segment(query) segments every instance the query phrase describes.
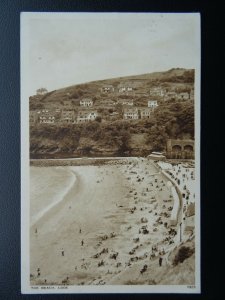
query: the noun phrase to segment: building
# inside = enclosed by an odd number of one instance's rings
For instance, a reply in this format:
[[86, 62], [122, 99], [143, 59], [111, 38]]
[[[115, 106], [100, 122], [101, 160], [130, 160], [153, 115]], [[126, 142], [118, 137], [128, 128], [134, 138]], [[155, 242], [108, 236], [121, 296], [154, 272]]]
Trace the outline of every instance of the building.
[[138, 111], [138, 109], [136, 108], [126, 108], [125, 110], [124, 108], [123, 117], [126, 121], [126, 119], [131, 119], [135, 120], [139, 118]]
[[164, 97], [165, 100], [176, 100], [177, 98], [177, 93], [175, 92], [167, 92]]
[[85, 98], [81, 100], [80, 101], [80, 106], [87, 107], [92, 107], [93, 105], [93, 100], [89, 98]]
[[117, 104], [126, 105], [133, 106], [133, 99], [118, 99]]
[[139, 115], [141, 119], [151, 118], [150, 117], [152, 109], [150, 108], [140, 108], [138, 109], [139, 111]]
[[194, 143], [195, 144], [194, 140], [190, 139], [168, 139], [167, 142], [167, 152], [166, 156], [169, 158], [184, 159], [193, 159], [194, 157], [195, 147]]
[[75, 122], [75, 114], [73, 110], [63, 110], [61, 113], [61, 117], [60, 119], [61, 123], [65, 123], [70, 124]]
[[104, 93], [110, 93], [114, 92], [114, 88], [113, 85], [103, 85], [105, 86], [101, 87], [101, 92]]
[[98, 111], [92, 111], [82, 110], [78, 112], [77, 119], [77, 123], [83, 123], [91, 121], [94, 121], [97, 117], [98, 116], [99, 116], [97, 112]]
[[187, 92], [182, 92], [177, 94], [177, 99], [180, 100], [189, 100], [190, 98], [189, 93]]
[[49, 111], [47, 109], [45, 112], [41, 112], [38, 117], [38, 120], [40, 124], [54, 124], [56, 120], [55, 115]]
[[77, 123], [84, 123], [89, 121], [88, 118], [88, 116], [89, 112], [87, 111], [79, 111], [77, 117]]
[[148, 103], [148, 107], [152, 109], [156, 109], [154, 108], [158, 107], [158, 103], [157, 100], [149, 100]]
[[90, 111], [88, 116], [88, 120], [90, 121], [94, 121], [97, 117], [98, 115], [97, 111]]
[[164, 97], [165, 94], [165, 90], [163, 88], [159, 87], [154, 87], [150, 89], [150, 96], [155, 97]]
[[134, 87], [133, 84], [132, 84], [128, 82], [124, 83], [122, 83], [117, 86], [118, 92], [121, 93], [127, 93], [132, 92]]

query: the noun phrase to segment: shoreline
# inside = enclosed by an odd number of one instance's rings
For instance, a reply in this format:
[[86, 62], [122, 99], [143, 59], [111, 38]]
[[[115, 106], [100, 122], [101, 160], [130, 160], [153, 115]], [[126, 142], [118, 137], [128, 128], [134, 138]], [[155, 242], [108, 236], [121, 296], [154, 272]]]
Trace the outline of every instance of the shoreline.
[[[35, 285], [45, 285], [45, 281], [50, 285], [59, 285], [65, 278], [69, 278], [69, 285], [131, 284], [136, 281], [140, 284], [156, 284], [162, 281], [161, 272], [166, 272], [171, 268], [167, 258], [176, 245], [178, 236], [174, 237], [168, 235], [168, 229], [164, 226], [168, 219], [163, 214], [169, 214], [168, 208], [173, 204], [162, 199], [169, 199], [170, 193], [163, 178], [151, 161], [147, 159], [137, 157], [130, 159], [124, 158], [111, 162], [111, 158], [102, 164], [77, 166], [71, 167], [79, 179], [78, 189], [69, 192], [61, 202], [52, 209], [39, 220], [38, 236], [34, 235], [32, 228], [30, 233], [31, 243], [31, 272], [32, 276], [31, 283]], [[159, 254], [165, 248], [165, 256], [163, 262], [163, 268], [159, 268], [158, 264]], [[144, 264], [148, 264], [149, 268], [140, 278], [140, 271]], [[41, 270], [41, 276], [36, 278], [35, 271], [39, 266]], [[118, 258], [114, 260], [110, 257], [117, 252]], [[148, 234], [145, 234], [143, 229], [146, 225]], [[186, 282], [193, 283], [192, 276]], [[157, 252], [152, 252], [152, 248], [157, 247]], [[62, 247], [65, 252], [65, 256], [61, 254]], [[82, 227], [82, 233], [79, 234], [79, 227]], [[179, 283], [172, 278], [171, 282]], [[97, 265], [103, 261], [102, 267]], [[83, 238], [84, 246], [80, 244]], [[168, 242], [174, 239], [173, 244]], [[94, 259], [95, 255], [100, 256]]]
[[72, 189], [76, 188], [76, 185], [78, 185], [78, 176], [72, 171], [74, 170], [70, 170], [71, 176], [72, 174], [72, 179], [68, 186], [67, 187], [60, 196], [59, 198], [52, 202], [40, 211], [34, 216], [31, 216], [31, 220], [30, 227], [32, 227], [44, 217], [46, 213], [52, 209], [56, 206], [60, 204], [60, 202], [64, 201], [64, 200], [69, 193], [70, 193]]

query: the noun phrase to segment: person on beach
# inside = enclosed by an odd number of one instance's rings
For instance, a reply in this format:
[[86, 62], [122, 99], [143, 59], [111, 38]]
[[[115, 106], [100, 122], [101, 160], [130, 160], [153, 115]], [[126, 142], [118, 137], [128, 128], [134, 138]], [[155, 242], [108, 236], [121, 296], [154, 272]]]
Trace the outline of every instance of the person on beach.
[[82, 239], [81, 244], [82, 247], [84, 245], [84, 241]]
[[79, 230], [79, 233], [81, 233], [81, 227]]
[[39, 277], [41, 273], [40, 272], [40, 268], [37, 268], [37, 272], [38, 276]]
[[64, 250], [62, 248], [61, 253], [61, 255], [64, 256]]

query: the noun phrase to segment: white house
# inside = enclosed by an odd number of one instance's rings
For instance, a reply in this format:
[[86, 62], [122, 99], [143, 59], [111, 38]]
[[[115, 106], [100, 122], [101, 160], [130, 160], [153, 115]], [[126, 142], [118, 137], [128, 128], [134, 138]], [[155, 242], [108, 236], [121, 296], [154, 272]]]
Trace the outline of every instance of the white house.
[[120, 93], [132, 92], [133, 90], [133, 84], [132, 84], [128, 82], [124, 83], [122, 83], [117, 86], [119, 94]]
[[177, 93], [175, 92], [169, 91], [171, 92], [167, 92], [165, 95], [165, 99], [164, 97], [165, 100], [177, 99]]
[[163, 88], [159, 87], [154, 87], [150, 89], [150, 95], [154, 97], [164, 97], [165, 93], [165, 90]]
[[139, 114], [141, 119], [143, 119], [150, 118], [150, 117], [152, 110], [151, 108], [139, 108]]
[[180, 100], [189, 100], [190, 97], [188, 92], [182, 92], [177, 94], [177, 99]]
[[79, 111], [77, 117], [77, 123], [81, 123], [88, 122], [88, 112], [86, 111]]
[[105, 93], [109, 93], [114, 92], [114, 88], [113, 85], [104, 85], [101, 89], [102, 92]]
[[48, 112], [43, 112], [45, 113], [41, 113], [38, 118], [39, 119], [39, 123], [42, 124], [54, 124], [55, 122], [55, 117], [52, 113]]
[[85, 98], [81, 100], [80, 101], [80, 106], [87, 107], [92, 107], [93, 105], [93, 100], [89, 98]]
[[134, 120], [139, 118], [138, 113], [138, 109], [136, 108], [127, 108], [126, 110], [125, 108], [123, 115], [124, 119], [132, 119]]
[[148, 107], [152, 109], [156, 109], [154, 108], [158, 107], [158, 103], [157, 100], [149, 100], [148, 103]]
[[98, 115], [97, 111], [90, 111], [88, 116], [88, 120], [90, 121], [94, 121], [97, 117]]
[[93, 121], [97, 118], [98, 114], [97, 111], [91, 111], [81, 110], [83, 111], [79, 111], [77, 117], [77, 123], [82, 123], [86, 122]]

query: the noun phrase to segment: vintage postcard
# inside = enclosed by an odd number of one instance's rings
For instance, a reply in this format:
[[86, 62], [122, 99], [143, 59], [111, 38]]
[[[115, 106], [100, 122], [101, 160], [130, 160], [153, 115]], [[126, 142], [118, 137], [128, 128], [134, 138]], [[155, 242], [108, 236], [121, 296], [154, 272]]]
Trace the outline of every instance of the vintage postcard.
[[21, 288], [23, 293], [200, 293], [200, 73], [200, 15], [196, 13], [35, 13], [23, 12], [21, 16], [21, 212], [22, 239], [21, 244]]

